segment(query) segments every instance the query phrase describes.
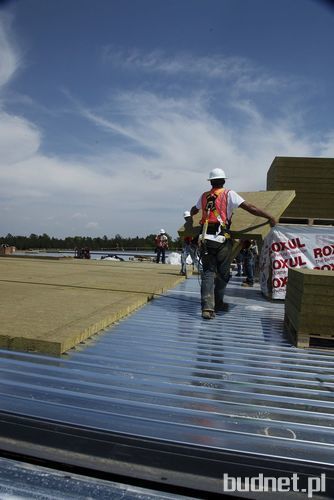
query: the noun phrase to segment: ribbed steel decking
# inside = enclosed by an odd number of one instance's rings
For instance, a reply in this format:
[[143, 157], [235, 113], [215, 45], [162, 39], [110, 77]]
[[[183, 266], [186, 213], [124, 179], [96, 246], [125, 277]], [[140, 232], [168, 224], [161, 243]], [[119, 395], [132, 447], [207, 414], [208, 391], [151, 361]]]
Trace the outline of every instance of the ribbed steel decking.
[[160, 500], [189, 500], [189, 496], [185, 497], [178, 495], [168, 494], [136, 487], [130, 485], [88, 477], [29, 464], [7, 459], [0, 458], [0, 498], [3, 500], [65, 500], [109, 500], [113, 499], [124, 500], [155, 500], [158, 493]]
[[[72, 450], [66, 440], [71, 433], [78, 436], [85, 431], [91, 440], [109, 442], [96, 467], [122, 474], [121, 462], [129, 462], [130, 455], [121, 457], [126, 445], [133, 447], [137, 443], [137, 462], [143, 450], [139, 441], [145, 440], [144, 452], [151, 455], [151, 461], [132, 464], [132, 473], [126, 466], [123, 473], [148, 479], [147, 471], [141, 474], [139, 465], [159, 469], [160, 465], [153, 460], [157, 449], [176, 457], [173, 474], [176, 484], [182, 485], [182, 474], [211, 475], [208, 485], [201, 479], [204, 489], [219, 492], [219, 481], [225, 471], [239, 466], [252, 467], [254, 475], [264, 468], [298, 472], [308, 475], [324, 471], [330, 478], [334, 464], [334, 351], [303, 350], [293, 347], [283, 333], [284, 303], [271, 303], [263, 298], [258, 288], [242, 289], [238, 278], [232, 278], [225, 295], [231, 309], [210, 321], [201, 320], [198, 279], [193, 276], [164, 296], [159, 297], [132, 315], [61, 358], [54, 358], [26, 353], [0, 351], [1, 448], [18, 452], [19, 443], [30, 441], [36, 447], [31, 454], [44, 457], [44, 451], [38, 450], [37, 443], [58, 450], [57, 461], [63, 443], [48, 439], [53, 432], [62, 432], [67, 453], [93, 454], [90, 448]], [[104, 466], [101, 460], [115, 460], [112, 449], [119, 436], [130, 441], [122, 441], [122, 451], [116, 457], [118, 465]], [[182, 470], [181, 457], [184, 465], [188, 460], [192, 470]], [[161, 458], [161, 470], [169, 470], [168, 463]], [[202, 474], [196, 468], [195, 458], [202, 462]], [[99, 457], [99, 448], [97, 443], [93, 453]], [[29, 445], [20, 448], [28, 455]], [[159, 481], [158, 474], [152, 474], [153, 481]], [[205, 461], [216, 466], [205, 468]], [[168, 477], [166, 481], [172, 485], [174, 478]], [[88, 466], [82, 457], [81, 465]], [[194, 487], [200, 488], [193, 478]]]

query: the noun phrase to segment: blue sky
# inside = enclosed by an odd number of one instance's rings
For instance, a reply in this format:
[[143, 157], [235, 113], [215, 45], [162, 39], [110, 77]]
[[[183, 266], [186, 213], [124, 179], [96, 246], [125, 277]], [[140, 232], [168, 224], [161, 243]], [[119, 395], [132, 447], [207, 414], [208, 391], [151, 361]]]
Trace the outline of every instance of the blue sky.
[[229, 176], [228, 187], [237, 191], [265, 190], [267, 170], [275, 156], [334, 156], [334, 61], [334, 11], [329, 2], [312, 0], [14, 0], [0, 3], [0, 235], [42, 233], [60, 237], [69, 235], [112, 236], [119, 232], [123, 237], [156, 233], [162, 227], [174, 237], [182, 221], [183, 211], [191, 208], [208, 185], [207, 175], [212, 168], [223, 167]]

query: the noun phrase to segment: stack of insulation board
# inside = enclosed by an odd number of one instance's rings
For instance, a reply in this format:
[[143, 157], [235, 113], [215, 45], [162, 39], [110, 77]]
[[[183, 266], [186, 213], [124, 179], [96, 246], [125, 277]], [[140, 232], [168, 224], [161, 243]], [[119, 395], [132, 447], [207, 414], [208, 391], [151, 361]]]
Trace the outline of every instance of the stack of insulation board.
[[290, 190], [292, 189], [296, 191], [296, 197], [283, 214], [282, 217], [314, 219], [325, 219], [334, 220], [334, 158], [314, 158], [292, 157], [275, 157], [267, 173], [267, 190]]
[[320, 346], [334, 347], [334, 273], [330, 271], [303, 269], [289, 269], [287, 289], [285, 303], [285, 317], [284, 321], [286, 329], [297, 347], [307, 347]]

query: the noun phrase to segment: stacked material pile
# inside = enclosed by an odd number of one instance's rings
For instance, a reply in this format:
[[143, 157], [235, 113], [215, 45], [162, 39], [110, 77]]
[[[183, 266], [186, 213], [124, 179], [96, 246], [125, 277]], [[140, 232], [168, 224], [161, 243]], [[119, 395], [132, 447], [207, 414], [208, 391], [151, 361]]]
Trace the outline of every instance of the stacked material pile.
[[303, 269], [289, 269], [287, 291], [285, 305], [285, 326], [292, 339], [294, 344], [298, 347], [308, 347], [321, 346], [334, 347], [334, 273], [330, 271]]
[[261, 290], [264, 295], [271, 299], [285, 299], [289, 268], [303, 268], [330, 271], [334, 271], [334, 227], [325, 225], [312, 225], [290, 224], [285, 225], [279, 224], [273, 228], [264, 240], [260, 260], [260, 278]]
[[10, 246], [2, 244], [0, 247], [0, 256], [5, 255], [11, 255], [16, 251], [16, 247], [14, 246]]
[[267, 190], [290, 190], [292, 189], [296, 191], [296, 198], [288, 207], [281, 217], [316, 219], [325, 219], [334, 220], [334, 158], [314, 158], [292, 157], [275, 157], [267, 173]]

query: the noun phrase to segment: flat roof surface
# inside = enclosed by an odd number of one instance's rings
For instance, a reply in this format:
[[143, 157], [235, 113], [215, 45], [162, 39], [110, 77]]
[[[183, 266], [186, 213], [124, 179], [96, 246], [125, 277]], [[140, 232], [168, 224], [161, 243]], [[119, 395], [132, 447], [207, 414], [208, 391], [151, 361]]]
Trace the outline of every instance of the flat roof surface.
[[[191, 451], [192, 456], [200, 450], [204, 453], [228, 452], [247, 455], [249, 464], [258, 458], [284, 464], [293, 472], [293, 464], [315, 465], [322, 470], [334, 465], [334, 352], [330, 350], [304, 350], [293, 347], [283, 332], [284, 303], [270, 302], [263, 298], [258, 285], [253, 288], [241, 288], [242, 278], [233, 277], [228, 286], [226, 298], [231, 310], [218, 314], [214, 320], [206, 321], [200, 317], [200, 292], [198, 278], [193, 276], [157, 299], [60, 358], [0, 350], [0, 392], [2, 412], [74, 426], [73, 437], [79, 433], [79, 426], [101, 434], [99, 443], [107, 436], [125, 436], [175, 444]], [[192, 485], [200, 488], [204, 479], [199, 475], [192, 478]], [[126, 462], [139, 456], [123, 453], [117, 458]], [[3, 431], [0, 446], [12, 447], [4, 438]], [[220, 477], [225, 469], [223, 462], [218, 462]], [[172, 477], [166, 475], [165, 480], [176, 481], [176, 471]], [[109, 458], [113, 456], [114, 448], [109, 446]], [[220, 488], [217, 477], [213, 492]], [[254, 468], [256, 474], [264, 469]], [[64, 446], [60, 439], [57, 446]]]
[[2, 257], [0, 261], [0, 347], [26, 351], [33, 351], [54, 355], [59, 355], [143, 305], [157, 293], [161, 293], [184, 279], [179, 274], [179, 267], [152, 263], [116, 262], [105, 260], [79, 260], [71, 258], [64, 258], [60, 260]]

